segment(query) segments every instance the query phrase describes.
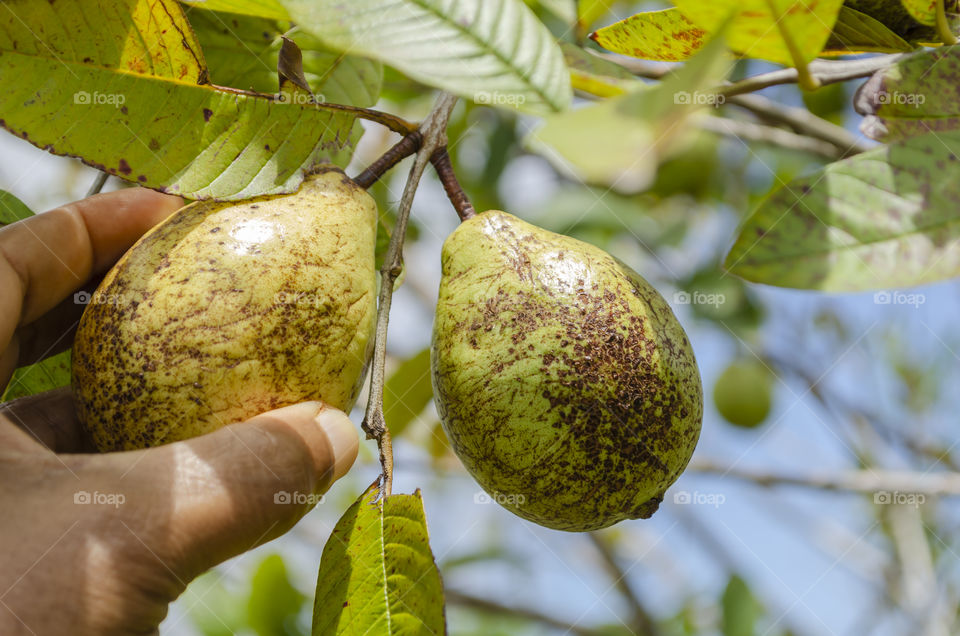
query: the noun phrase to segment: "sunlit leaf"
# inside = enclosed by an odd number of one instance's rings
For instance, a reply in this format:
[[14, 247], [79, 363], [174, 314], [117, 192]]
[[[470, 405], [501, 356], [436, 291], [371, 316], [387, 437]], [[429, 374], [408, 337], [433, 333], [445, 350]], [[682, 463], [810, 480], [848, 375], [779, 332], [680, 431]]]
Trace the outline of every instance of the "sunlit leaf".
[[442, 582], [431, 551], [420, 490], [411, 495], [393, 495], [377, 501], [377, 486], [371, 486], [341, 517], [326, 544], [321, 559], [314, 609], [313, 636], [368, 634], [397, 635], [446, 633]]
[[744, 56], [763, 59], [788, 65], [809, 62], [821, 52], [830, 34], [844, 0], [821, 0], [814, 2], [799, 0], [675, 0], [675, 4], [685, 17], [698, 27], [713, 34], [732, 16], [732, 22], [726, 32], [726, 39], [731, 49]]
[[0, 76], [45, 78], [41, 81], [10, 82], [0, 98], [0, 123], [9, 131], [52, 153], [82, 157], [85, 162], [125, 179], [192, 198], [243, 198], [258, 194], [294, 191], [301, 181], [303, 169], [337, 154], [347, 142], [353, 119], [352, 115], [322, 110], [311, 104], [291, 104], [219, 89], [206, 83], [207, 71], [198, 42], [178, 4], [172, 0], [82, 0], [56, 4], [26, 0], [11, 0], [0, 14]]
[[18, 198], [9, 192], [0, 189], [0, 227], [25, 219], [33, 215], [32, 210]]

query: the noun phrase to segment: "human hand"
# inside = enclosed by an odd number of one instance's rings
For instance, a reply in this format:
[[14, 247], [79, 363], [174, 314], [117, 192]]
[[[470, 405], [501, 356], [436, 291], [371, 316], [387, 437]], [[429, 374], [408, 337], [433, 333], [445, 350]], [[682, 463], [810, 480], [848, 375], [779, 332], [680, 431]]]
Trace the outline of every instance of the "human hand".
[[[310, 497], [278, 497], [279, 493], [319, 494], [348, 471], [356, 456], [359, 441], [354, 426], [343, 412], [316, 402], [280, 408], [205, 436], [152, 449], [102, 455], [84, 454], [93, 447], [77, 421], [69, 388], [0, 404], [0, 545], [0, 634], [155, 634], [168, 606], [193, 578], [214, 565], [285, 533], [311, 508]], [[5, 386], [15, 368], [68, 345], [81, 308], [72, 302], [72, 292], [106, 270], [145, 231], [183, 205], [181, 199], [138, 188], [95, 196], [0, 229], [0, 387]]]

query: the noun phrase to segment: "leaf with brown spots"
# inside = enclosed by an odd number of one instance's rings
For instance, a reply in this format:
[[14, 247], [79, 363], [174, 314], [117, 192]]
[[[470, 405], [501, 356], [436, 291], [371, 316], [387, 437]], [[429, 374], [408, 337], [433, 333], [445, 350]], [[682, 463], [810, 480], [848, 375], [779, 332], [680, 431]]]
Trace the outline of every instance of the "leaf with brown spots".
[[702, 47], [707, 36], [706, 32], [692, 23], [676, 8], [658, 11], [642, 12], [593, 32], [590, 37], [605, 49], [633, 57], [673, 62], [687, 60]]
[[896, 64], [875, 73], [858, 91], [854, 100], [854, 108], [865, 117], [860, 127], [864, 134], [881, 141], [891, 141], [932, 132], [942, 132], [960, 129], [960, 46], [951, 46], [916, 53], [900, 60]]
[[712, 34], [730, 19], [730, 25], [725, 34], [730, 48], [741, 55], [791, 65], [809, 62], [823, 50], [843, 2], [842, 0], [674, 0], [680, 12], [696, 26]]
[[760, 206], [746, 221], [724, 264], [729, 271], [751, 281], [785, 287], [834, 291], [855, 291], [896, 288], [932, 282], [960, 275], [960, 207], [960, 130], [912, 137], [829, 165], [813, 175], [790, 182]]
[[379, 634], [387, 636], [402, 634], [425, 634], [441, 636], [446, 633], [443, 586], [430, 546], [420, 490], [411, 495], [392, 495], [377, 501], [377, 489], [375, 484], [365, 491], [339, 520], [325, 546], [321, 557], [315, 601], [312, 636]]
[[0, 124], [10, 132], [56, 154], [74, 156], [99, 169], [146, 186], [192, 198], [243, 199], [254, 195], [293, 192], [303, 180], [302, 170], [337, 155], [349, 142], [354, 116], [315, 105], [281, 103], [271, 98], [223, 90], [207, 82], [207, 69], [200, 45], [179, 4], [171, 0], [82, 0], [56, 4], [26, 0], [10, 0], [0, 14], [0, 76], [46, 78], [41, 82], [12, 82], [0, 97]]

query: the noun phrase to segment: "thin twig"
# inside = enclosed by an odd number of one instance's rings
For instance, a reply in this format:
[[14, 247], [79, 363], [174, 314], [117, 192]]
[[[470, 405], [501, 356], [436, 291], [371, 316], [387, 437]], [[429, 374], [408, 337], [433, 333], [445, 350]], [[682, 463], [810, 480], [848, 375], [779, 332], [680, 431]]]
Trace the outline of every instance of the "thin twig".
[[108, 173], [100, 171], [95, 180], [86, 193], [85, 197], [90, 197], [99, 193], [100, 193], [110, 175]]
[[434, 167], [443, 187], [462, 222], [476, 215], [475, 209], [467, 197], [459, 182], [453, 169], [447, 149], [443, 145], [431, 157], [431, 162]]
[[423, 173], [434, 152], [446, 144], [446, 126], [457, 98], [443, 91], [438, 98], [431, 112], [419, 127], [422, 138], [422, 144], [411, 169], [397, 210], [397, 219], [381, 272], [381, 281], [369, 396], [362, 428], [369, 439], [377, 439], [383, 472], [380, 487], [381, 496], [390, 496], [392, 489], [393, 465], [391, 438], [384, 419], [382, 400], [385, 378], [386, 339], [394, 284], [402, 269], [402, 253], [407, 224], [414, 196]]
[[656, 624], [642, 603], [638, 594], [633, 588], [627, 577], [627, 572], [619, 565], [614, 549], [604, 537], [592, 531], [588, 536], [595, 548], [602, 558], [603, 564], [615, 586], [631, 608], [633, 616], [632, 621], [632, 627], [640, 634], [648, 636], [658, 636], [660, 632]]
[[542, 624], [562, 631], [566, 634], [574, 634], [578, 636], [598, 636], [600, 632], [591, 628], [583, 627], [563, 621], [529, 608], [505, 605], [495, 601], [471, 595], [467, 593], [454, 590], [446, 589], [444, 593], [447, 602], [499, 616], [511, 616]]
[[771, 123], [786, 124], [799, 133], [827, 142], [835, 146], [843, 157], [865, 152], [873, 147], [859, 139], [844, 128], [815, 115], [804, 108], [790, 107], [760, 95], [736, 95], [728, 98], [727, 102], [747, 110]]
[[396, 144], [352, 180], [366, 190], [377, 181], [389, 170], [405, 158], [414, 154], [419, 150], [423, 138], [417, 130], [406, 135]]
[[692, 473], [710, 474], [751, 482], [757, 485], [766, 487], [782, 485], [797, 486], [832, 491], [864, 493], [868, 494], [889, 493], [892, 503], [894, 494], [922, 494], [932, 496], [960, 496], [960, 473], [942, 472], [893, 471], [874, 469], [858, 469], [800, 475], [768, 471], [740, 469], [701, 459], [690, 464], [687, 470]]

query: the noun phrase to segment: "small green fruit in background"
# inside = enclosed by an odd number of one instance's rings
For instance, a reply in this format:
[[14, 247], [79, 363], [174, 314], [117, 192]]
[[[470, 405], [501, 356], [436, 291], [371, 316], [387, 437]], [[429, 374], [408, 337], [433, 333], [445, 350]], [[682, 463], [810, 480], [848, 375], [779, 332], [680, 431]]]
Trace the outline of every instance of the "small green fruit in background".
[[372, 198], [339, 170], [328, 166], [307, 177], [297, 193], [232, 202], [201, 201], [188, 205], [143, 236], [104, 278], [81, 319], [73, 350], [73, 384], [79, 416], [101, 451], [142, 448], [197, 436], [268, 410], [305, 400], [319, 400], [348, 411], [356, 399], [369, 355], [376, 312], [376, 283], [374, 261], [376, 206]]
[[551, 528], [573, 531], [596, 530], [626, 519], [651, 517], [667, 490], [687, 465], [699, 437], [702, 415], [702, 388], [698, 369], [688, 338], [664, 299], [638, 274], [597, 247], [538, 228], [502, 211], [488, 211], [463, 222], [445, 241], [442, 254], [442, 277], [432, 343], [432, 369], [436, 404], [453, 449], [476, 480], [496, 501], [521, 517]]
[[755, 428], [763, 423], [771, 410], [773, 383], [773, 375], [760, 360], [744, 358], [734, 361], [723, 371], [716, 381], [713, 394], [715, 406], [724, 419], [734, 426], [745, 428]]

